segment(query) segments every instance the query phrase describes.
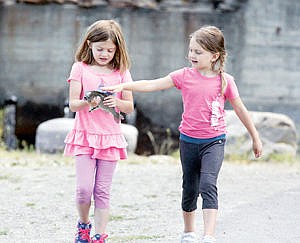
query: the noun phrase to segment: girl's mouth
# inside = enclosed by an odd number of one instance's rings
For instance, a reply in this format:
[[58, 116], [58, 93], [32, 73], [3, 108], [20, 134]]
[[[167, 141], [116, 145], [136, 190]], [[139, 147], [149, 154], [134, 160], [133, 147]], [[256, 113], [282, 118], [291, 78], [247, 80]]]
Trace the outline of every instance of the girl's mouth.
[[109, 59], [105, 58], [100, 58], [98, 59], [102, 62], [105, 62]]

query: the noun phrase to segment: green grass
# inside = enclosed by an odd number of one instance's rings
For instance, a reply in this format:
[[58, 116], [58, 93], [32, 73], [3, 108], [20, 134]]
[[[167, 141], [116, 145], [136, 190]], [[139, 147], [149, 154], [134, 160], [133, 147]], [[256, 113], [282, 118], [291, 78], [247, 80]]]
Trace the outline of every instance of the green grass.
[[21, 178], [20, 176], [16, 176], [11, 174], [1, 174], [0, 177], [0, 181], [9, 181], [11, 183], [17, 183], [21, 182]]
[[110, 215], [110, 221], [121, 221], [125, 220], [124, 216], [118, 215], [119, 216], [115, 215]]
[[0, 180], [7, 180], [11, 177], [9, 175], [0, 175]]
[[280, 162], [286, 162], [291, 163], [295, 162], [300, 161], [300, 155], [298, 155], [295, 157], [291, 156], [293, 155], [287, 154], [272, 154], [268, 156], [267, 161]]
[[33, 207], [37, 204], [31, 202], [27, 202], [29, 203], [26, 203], [26, 207]]
[[8, 235], [8, 230], [0, 230], [0, 236], [3, 235]]
[[274, 163], [296, 163], [300, 162], [300, 156], [298, 153], [296, 156], [290, 155], [292, 154], [288, 154], [272, 153], [274, 154], [264, 155], [259, 159], [254, 158], [254, 155], [250, 154], [234, 154], [226, 155], [225, 157], [225, 161], [229, 162], [238, 163], [257, 163], [261, 162]]
[[[10, 150], [11, 151], [6, 150], [0, 136], [0, 167], [15, 166], [60, 166], [73, 165], [74, 161], [74, 158], [65, 156], [61, 154], [51, 154], [39, 153], [34, 150], [33, 146], [24, 146], [24, 149]], [[227, 162], [243, 163], [262, 162], [291, 163], [300, 162], [300, 153], [296, 157], [286, 154], [280, 154], [273, 154], [257, 159], [250, 159], [248, 158], [255, 157], [248, 154], [234, 154], [226, 155], [225, 160]], [[139, 156], [135, 154], [129, 154], [129, 158], [126, 160], [120, 161], [120, 163], [133, 164], [141, 164], [150, 163], [154, 164], [161, 163], [179, 163], [180, 157], [178, 150], [170, 154], [168, 159], [165, 155], [162, 159], [158, 156], [151, 157], [143, 156]], [[1, 109], [0, 111], [0, 123], [1, 121]], [[0, 181], [1, 180], [5, 179], [0, 177]], [[1, 136], [1, 129], [0, 134]]]

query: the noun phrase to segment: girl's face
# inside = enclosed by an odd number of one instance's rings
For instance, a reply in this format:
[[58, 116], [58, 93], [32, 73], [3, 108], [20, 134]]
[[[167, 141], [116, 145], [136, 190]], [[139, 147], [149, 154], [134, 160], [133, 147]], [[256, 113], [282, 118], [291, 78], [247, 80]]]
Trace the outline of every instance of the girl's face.
[[116, 46], [109, 38], [109, 40], [101, 42], [91, 42], [89, 45], [92, 50], [92, 53], [94, 58], [96, 62], [99, 66], [107, 66], [111, 62], [114, 57], [116, 50]]
[[212, 70], [211, 63], [217, 59], [215, 58], [219, 56], [203, 49], [200, 44], [197, 43], [195, 38], [193, 36], [190, 41], [189, 47], [188, 58], [193, 68], [195, 68], [200, 71], [205, 72], [211, 72]]

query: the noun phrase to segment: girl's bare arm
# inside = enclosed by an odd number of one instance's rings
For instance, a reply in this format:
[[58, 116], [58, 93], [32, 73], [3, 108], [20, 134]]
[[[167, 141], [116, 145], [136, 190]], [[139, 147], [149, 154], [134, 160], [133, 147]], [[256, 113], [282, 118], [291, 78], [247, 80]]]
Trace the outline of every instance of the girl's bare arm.
[[149, 92], [167, 89], [173, 87], [174, 87], [174, 83], [169, 75], [165, 76], [165, 77], [152, 80], [141, 80], [133, 82], [120, 84], [121, 85], [101, 87], [101, 89], [112, 92], [119, 92], [123, 90], [127, 90], [139, 92]]
[[244, 105], [241, 99], [238, 96], [238, 98], [231, 100], [230, 101], [231, 104], [235, 112], [248, 131], [252, 139], [253, 143], [253, 151], [254, 153], [256, 158], [260, 157], [262, 154], [262, 143], [261, 141], [258, 133], [251, 118], [247, 109]]
[[70, 109], [72, 112], [76, 112], [84, 107], [88, 106], [89, 105], [87, 101], [83, 100], [80, 99], [80, 96], [82, 87], [81, 82], [79, 82], [75, 80], [71, 80], [70, 82], [69, 93], [69, 105]]

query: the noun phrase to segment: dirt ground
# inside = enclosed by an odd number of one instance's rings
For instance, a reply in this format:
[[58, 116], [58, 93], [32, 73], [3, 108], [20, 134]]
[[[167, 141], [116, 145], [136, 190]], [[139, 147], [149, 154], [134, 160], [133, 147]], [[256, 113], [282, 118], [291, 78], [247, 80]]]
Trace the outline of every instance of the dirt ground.
[[[291, 243], [300, 242], [300, 163], [248, 163], [224, 162], [218, 182], [219, 190], [220, 207], [216, 235], [218, 243]], [[56, 162], [39, 165], [27, 161], [26, 165], [15, 163], [7, 163], [7, 158], [0, 158], [0, 192], [1, 198], [0, 217], [0, 242], [12, 243], [14, 242], [31, 243], [73, 242], [77, 217], [74, 199], [75, 174], [73, 164], [60, 164]], [[107, 243], [148, 243], [152, 242], [171, 243], [179, 243], [179, 237], [182, 231], [182, 222], [180, 205], [181, 191], [181, 169], [179, 161], [170, 157], [162, 156], [142, 157], [132, 156], [126, 161], [121, 161], [118, 165], [114, 179], [111, 200], [111, 216], [108, 228], [109, 239]], [[197, 224], [199, 239], [202, 232], [202, 215], [199, 209]]]

